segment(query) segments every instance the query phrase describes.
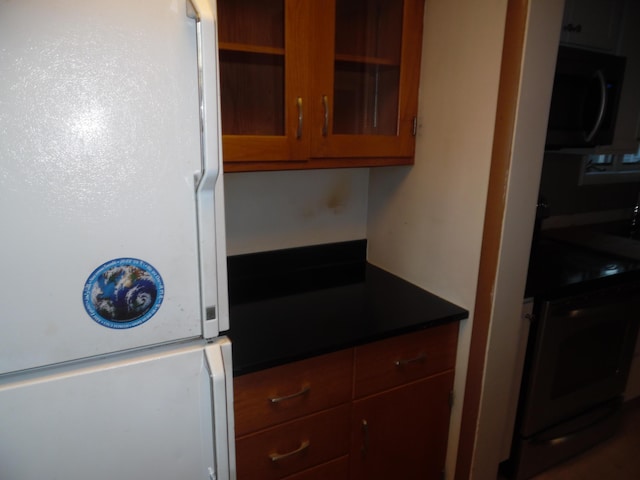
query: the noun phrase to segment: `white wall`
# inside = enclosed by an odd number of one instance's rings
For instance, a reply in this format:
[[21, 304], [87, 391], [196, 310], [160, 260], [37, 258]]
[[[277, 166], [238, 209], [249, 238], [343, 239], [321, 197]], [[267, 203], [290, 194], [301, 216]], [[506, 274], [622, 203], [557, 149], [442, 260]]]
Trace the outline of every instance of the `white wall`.
[[[505, 412], [515, 413], [509, 403], [517, 398], [524, 354], [518, 351], [518, 338], [529, 326], [522, 324], [521, 315], [528, 265], [529, 253], [537, 200], [539, 181], [542, 168], [547, 123], [564, 0], [532, 0], [529, 5], [530, 10], [525, 40], [525, 45], [509, 175], [505, 180], [504, 193], [506, 200], [500, 254], [493, 292], [493, 309], [488, 338], [484, 377], [472, 470], [472, 479], [495, 479], [499, 462], [505, 459], [503, 447], [505, 438], [510, 445], [514, 417], [509, 418]], [[517, 384], [512, 384], [512, 379], [517, 379]]]
[[228, 255], [233, 255], [278, 249], [366, 238], [367, 205], [369, 169], [338, 169], [328, 170], [241, 173], [225, 174], [225, 197]]
[[472, 317], [461, 325], [455, 384], [456, 401], [452, 414], [447, 462], [447, 478], [453, 478], [458, 441], [472, 318], [476, 291], [496, 110], [507, 0], [428, 0], [426, 4], [420, 91], [419, 125], [415, 165], [411, 168], [372, 169], [369, 204], [369, 261], [470, 310]]

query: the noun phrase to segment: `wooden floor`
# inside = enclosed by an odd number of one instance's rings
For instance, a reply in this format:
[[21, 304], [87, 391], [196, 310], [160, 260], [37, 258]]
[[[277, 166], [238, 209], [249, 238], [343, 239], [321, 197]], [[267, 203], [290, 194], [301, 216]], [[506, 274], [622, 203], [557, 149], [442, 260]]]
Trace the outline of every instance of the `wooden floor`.
[[625, 403], [623, 425], [621, 429], [614, 437], [571, 459], [533, 478], [532, 480], [640, 480], [640, 397], [626, 404]]

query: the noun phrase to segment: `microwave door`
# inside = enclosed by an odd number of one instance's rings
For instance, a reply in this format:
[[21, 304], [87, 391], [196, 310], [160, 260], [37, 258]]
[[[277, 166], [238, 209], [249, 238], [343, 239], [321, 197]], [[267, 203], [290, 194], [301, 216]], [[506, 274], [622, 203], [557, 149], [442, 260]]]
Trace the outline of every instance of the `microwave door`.
[[618, 103], [624, 77], [625, 63], [624, 57], [605, 54], [561, 46], [559, 49], [550, 108], [546, 144], [547, 150], [571, 148], [587, 148], [599, 145], [608, 145], [612, 143], [615, 130]]
[[602, 129], [606, 126], [607, 120], [606, 110], [608, 106], [608, 85], [604, 73], [600, 69], [589, 75], [563, 74], [557, 74], [554, 85], [549, 120], [549, 129], [547, 133], [547, 146], [562, 148], [569, 147], [580, 147], [593, 146], [602, 140]]

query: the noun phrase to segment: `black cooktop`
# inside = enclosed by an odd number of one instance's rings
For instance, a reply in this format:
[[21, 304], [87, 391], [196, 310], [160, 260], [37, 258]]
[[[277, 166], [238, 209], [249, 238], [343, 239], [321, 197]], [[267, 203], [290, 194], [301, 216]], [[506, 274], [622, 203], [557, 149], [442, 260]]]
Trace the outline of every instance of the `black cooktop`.
[[589, 248], [543, 236], [532, 247], [526, 292], [526, 296], [531, 297], [540, 296], [548, 298], [574, 294], [586, 289], [597, 288], [629, 280], [634, 280], [640, 278], [640, 260], [629, 258], [611, 253]]

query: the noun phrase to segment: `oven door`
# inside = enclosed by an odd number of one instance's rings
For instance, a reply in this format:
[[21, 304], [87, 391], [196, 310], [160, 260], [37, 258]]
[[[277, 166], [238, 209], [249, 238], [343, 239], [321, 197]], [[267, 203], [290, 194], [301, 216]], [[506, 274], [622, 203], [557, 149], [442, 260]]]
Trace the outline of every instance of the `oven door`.
[[622, 394], [625, 387], [640, 321], [640, 283], [611, 288], [565, 299], [543, 302], [538, 313], [538, 324], [535, 329], [535, 340], [531, 347], [529, 359], [531, 369], [526, 394], [520, 433], [527, 437], [582, 413], [595, 406]]

